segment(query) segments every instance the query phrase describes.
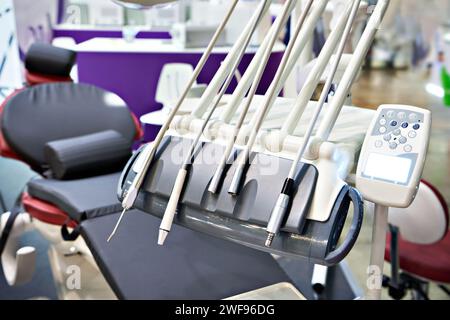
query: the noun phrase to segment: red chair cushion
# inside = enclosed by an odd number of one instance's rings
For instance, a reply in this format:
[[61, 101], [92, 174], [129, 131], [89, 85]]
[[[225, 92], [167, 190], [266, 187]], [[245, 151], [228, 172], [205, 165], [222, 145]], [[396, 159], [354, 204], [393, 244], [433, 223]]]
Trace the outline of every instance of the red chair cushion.
[[[443, 283], [450, 283], [450, 233], [447, 233], [445, 237], [440, 241], [431, 245], [420, 245], [408, 242], [399, 237], [399, 252], [400, 268], [406, 272], [434, 282]], [[390, 262], [390, 234], [388, 234], [386, 242], [385, 259]]]
[[25, 75], [27, 83], [32, 86], [35, 85], [47, 83], [70, 82], [74, 81], [69, 77], [65, 77], [48, 75], [38, 74], [27, 71], [26, 71]]
[[73, 228], [77, 226], [77, 223], [72, 220], [68, 222], [69, 218], [67, 214], [63, 211], [57, 207], [47, 202], [31, 197], [28, 193], [24, 193], [22, 197], [22, 202], [25, 209], [31, 216], [43, 222], [55, 225], [61, 226], [67, 223], [67, 227]]
[[[4, 157], [19, 160], [21, 160], [19, 156], [11, 149], [5, 140], [0, 127], [0, 155]], [[5, 106], [11, 98], [12, 98], [20, 92], [24, 90], [26, 88], [22, 88], [22, 89], [15, 90], [14, 92], [7, 97], [6, 98], [0, 105], [0, 119]]]

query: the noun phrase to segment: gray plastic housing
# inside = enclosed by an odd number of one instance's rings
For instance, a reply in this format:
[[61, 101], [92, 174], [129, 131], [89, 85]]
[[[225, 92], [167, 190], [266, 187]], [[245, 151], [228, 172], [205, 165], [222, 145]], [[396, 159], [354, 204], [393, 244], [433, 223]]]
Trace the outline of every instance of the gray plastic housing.
[[[264, 246], [267, 235], [265, 228], [269, 220], [272, 209], [277, 199], [289, 170], [292, 161], [260, 153], [252, 154], [244, 183], [239, 196], [233, 196], [227, 193], [233, 174], [236, 161], [228, 167], [218, 194], [214, 195], [208, 192], [208, 186], [216, 168], [215, 153], [219, 158], [224, 147], [205, 142], [197, 151], [189, 172], [174, 222], [191, 229], [225, 239], [231, 240], [256, 249], [279, 255], [306, 258], [315, 263], [325, 265], [334, 265], [341, 261], [349, 252], [356, 240], [362, 223], [363, 209], [362, 200], [358, 192], [349, 186], [344, 187], [336, 200], [333, 211], [326, 223], [306, 219], [315, 188], [318, 172], [314, 166], [303, 163], [297, 182], [296, 194], [293, 198], [289, 215], [285, 220], [280, 233], [275, 239], [270, 249]], [[168, 202], [174, 183], [182, 162], [180, 156], [192, 140], [167, 135], [163, 141], [155, 157], [135, 203], [135, 208], [161, 218]], [[120, 201], [136, 175], [132, 168], [142, 149], [134, 154], [123, 171], [118, 188], [118, 196]], [[352, 227], [343, 244], [336, 249], [347, 215], [350, 203], [353, 202], [354, 211]]]

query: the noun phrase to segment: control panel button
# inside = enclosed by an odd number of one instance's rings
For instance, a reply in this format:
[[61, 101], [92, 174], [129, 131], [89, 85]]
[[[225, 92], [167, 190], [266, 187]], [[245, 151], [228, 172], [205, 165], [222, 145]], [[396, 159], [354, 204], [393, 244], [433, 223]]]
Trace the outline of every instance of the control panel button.
[[398, 122], [394, 120], [390, 122], [390, 124], [392, 127], [396, 127], [398, 124]]
[[401, 126], [401, 127], [405, 129], [408, 128], [409, 124], [410, 123], [404, 122], [403, 122]]
[[387, 113], [387, 117], [389, 118], [393, 118], [395, 116], [395, 112], [391, 110], [392, 111], [388, 111]]
[[407, 138], [402, 136], [402, 137], [399, 138], [399, 142], [402, 144], [405, 144], [407, 142]]
[[390, 143], [389, 146], [390, 149], [395, 150], [397, 147], [398, 146], [397, 143], [393, 142], [394, 143]]
[[393, 133], [395, 134], [393, 135], [399, 136], [401, 134], [401, 130], [399, 129], [395, 130]]
[[418, 119], [418, 115], [414, 113], [413, 113], [409, 115], [409, 118], [411, 122], [416, 122]]
[[417, 135], [418, 134], [414, 131], [410, 131], [408, 134], [409, 138], [415, 138]]
[[404, 151], [409, 153], [410, 152], [412, 151], [412, 146], [410, 145], [405, 145], [404, 147]]
[[379, 124], [383, 126], [386, 125], [387, 122], [386, 119], [382, 118], [381, 120], [380, 118]]
[[377, 140], [375, 143], [375, 147], [377, 148], [381, 148], [383, 146], [383, 142], [381, 140]]
[[385, 136], [383, 137], [385, 141], [389, 142], [390, 141], [392, 137], [391, 134], [385, 134], [387, 135], [383, 135]]
[[413, 127], [414, 130], [419, 130], [420, 129], [420, 125], [419, 124], [415, 124]]
[[406, 113], [404, 112], [399, 112], [397, 115], [398, 118], [402, 120], [406, 118]]
[[379, 132], [382, 134], [386, 133], [387, 131], [386, 127], [380, 127]]

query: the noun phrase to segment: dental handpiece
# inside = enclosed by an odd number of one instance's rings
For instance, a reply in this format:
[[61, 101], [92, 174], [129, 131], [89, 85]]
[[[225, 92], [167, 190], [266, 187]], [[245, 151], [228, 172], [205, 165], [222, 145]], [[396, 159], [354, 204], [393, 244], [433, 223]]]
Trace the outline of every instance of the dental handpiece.
[[[209, 186], [208, 191], [214, 194], [218, 192], [217, 191], [221, 182], [224, 171], [228, 162], [241, 129], [259, 85], [271, 52], [275, 44], [282, 25], [280, 23], [280, 27], [276, 30], [271, 40], [268, 48], [256, 76], [252, 86], [245, 105], [236, 124], [233, 129], [233, 133], [227, 144], [224, 152], [217, 167]], [[309, 0], [301, 15], [297, 24], [291, 40], [288, 45], [274, 79], [273, 83], [275, 84], [279, 82], [285, 69], [295, 45], [296, 40], [312, 6], [314, 0]], [[272, 85], [268, 96], [276, 95], [277, 85]]]
[[139, 190], [140, 189], [152, 162], [155, 154], [173, 120], [181, 107], [189, 92], [205, 65], [211, 54], [213, 49], [218, 41], [233, 13], [239, 1], [240, 0], [233, 0], [233, 1], [223, 20], [216, 31], [196, 67], [191, 78], [178, 101], [176, 105], [170, 113], [166, 121], [159, 132], [155, 140], [151, 146], [151, 151], [147, 154], [140, 172], [138, 172], [129, 189], [124, 195], [122, 203], [123, 210], [112, 232], [107, 241], [109, 242], [116, 233], [125, 213], [132, 208], [137, 197]]
[[193, 161], [197, 147], [204, 132], [210, 120], [234, 77], [235, 73], [238, 68], [252, 37], [264, 14], [266, 5], [269, 0], [264, 0], [258, 14], [258, 17], [252, 27], [239, 53], [239, 57], [235, 62], [220, 92], [216, 98], [212, 107], [203, 121], [201, 128], [190, 147], [190, 148], [181, 168], [178, 173], [176, 180], [159, 228], [158, 245], [163, 245], [171, 229], [177, 210], [178, 205], [184, 186], [190, 165]]
[[303, 157], [312, 135], [314, 129], [327, 98], [344, 52], [346, 43], [349, 36], [359, 8], [361, 0], [354, 0], [351, 12], [344, 30], [342, 38], [337, 49], [333, 63], [325, 85], [323, 89], [312, 119], [309, 123], [309, 125], [295, 159], [291, 167], [289, 174], [284, 183], [283, 187], [271, 214], [266, 230], [268, 234], [265, 244], [266, 247], [270, 247], [277, 233], [278, 234], [282, 224], [289, 209], [290, 203], [295, 191], [295, 179], [298, 172], [298, 166]]

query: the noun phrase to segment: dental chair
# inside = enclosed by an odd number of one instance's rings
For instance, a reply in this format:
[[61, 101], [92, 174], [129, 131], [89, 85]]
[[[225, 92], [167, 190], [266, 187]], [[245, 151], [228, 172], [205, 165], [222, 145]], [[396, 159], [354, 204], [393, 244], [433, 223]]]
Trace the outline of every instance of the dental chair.
[[385, 276], [383, 284], [388, 290], [390, 296], [395, 299], [403, 299], [410, 290], [414, 299], [429, 300], [428, 290], [430, 282], [436, 283], [445, 293], [449, 294], [449, 289], [444, 286], [450, 284], [450, 234], [448, 230], [449, 226], [449, 210], [444, 198], [437, 189], [427, 182], [422, 180], [419, 190], [418, 195], [412, 205], [407, 210], [393, 209], [389, 216], [390, 232], [387, 237], [386, 244], [385, 259], [391, 263], [391, 277]]

